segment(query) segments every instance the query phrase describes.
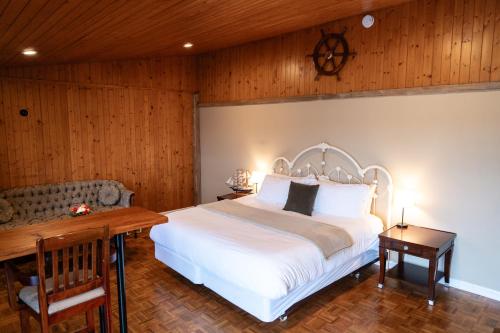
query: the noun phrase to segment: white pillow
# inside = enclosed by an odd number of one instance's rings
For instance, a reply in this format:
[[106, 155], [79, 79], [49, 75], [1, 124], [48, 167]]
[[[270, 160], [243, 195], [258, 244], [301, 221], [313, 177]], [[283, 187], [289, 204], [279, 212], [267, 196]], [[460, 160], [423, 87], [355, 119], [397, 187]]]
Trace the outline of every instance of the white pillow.
[[371, 204], [376, 186], [371, 186], [364, 184], [342, 184], [320, 181], [320, 185], [313, 210], [314, 214], [315, 213], [345, 217], [356, 218], [369, 214]]
[[304, 184], [312, 185], [319, 184], [314, 176], [302, 177], [293, 177], [275, 174], [271, 175], [266, 175], [264, 179], [260, 189], [257, 195], [257, 198], [262, 201], [267, 203], [279, 205], [280, 207], [284, 207], [286, 203], [288, 197], [289, 189], [291, 181]]

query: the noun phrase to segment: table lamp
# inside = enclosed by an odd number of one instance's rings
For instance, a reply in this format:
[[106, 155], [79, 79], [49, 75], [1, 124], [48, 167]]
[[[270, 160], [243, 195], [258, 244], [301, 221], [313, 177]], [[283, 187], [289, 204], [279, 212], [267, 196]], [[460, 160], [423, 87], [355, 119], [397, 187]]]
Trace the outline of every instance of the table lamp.
[[249, 184], [254, 184], [255, 186], [255, 193], [259, 192], [258, 191], [258, 184], [262, 182], [265, 177], [265, 173], [260, 171], [253, 171], [249, 179]]
[[402, 228], [403, 229], [408, 227], [408, 224], [404, 223], [404, 220], [405, 208], [409, 208], [414, 206], [415, 204], [415, 192], [414, 192], [410, 190], [404, 190], [399, 193], [398, 198], [399, 196], [399, 201], [402, 208], [402, 214], [401, 221], [397, 226], [398, 228]]

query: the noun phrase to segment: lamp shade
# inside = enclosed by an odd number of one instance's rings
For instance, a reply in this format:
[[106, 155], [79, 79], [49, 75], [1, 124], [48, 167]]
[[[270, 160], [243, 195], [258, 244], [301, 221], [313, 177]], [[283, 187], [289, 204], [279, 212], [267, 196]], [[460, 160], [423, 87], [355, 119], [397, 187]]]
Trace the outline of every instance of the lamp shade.
[[415, 205], [416, 195], [415, 191], [409, 190], [403, 190], [398, 193], [398, 201], [402, 208], [407, 208], [411, 207]]
[[249, 184], [261, 184], [266, 175], [264, 172], [258, 171], [253, 171], [249, 179]]

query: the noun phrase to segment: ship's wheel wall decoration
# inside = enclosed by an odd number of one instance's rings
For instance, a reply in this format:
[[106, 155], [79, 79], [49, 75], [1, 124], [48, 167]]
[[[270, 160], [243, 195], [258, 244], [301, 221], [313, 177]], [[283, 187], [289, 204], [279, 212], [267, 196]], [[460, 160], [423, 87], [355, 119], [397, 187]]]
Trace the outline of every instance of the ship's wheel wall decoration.
[[354, 57], [357, 52], [350, 52], [347, 41], [344, 36], [347, 29], [346, 28], [340, 33], [327, 33], [322, 29], [321, 31], [322, 37], [316, 45], [312, 54], [308, 56], [313, 58], [314, 63], [317, 73], [315, 80], [319, 80], [320, 76], [336, 76], [337, 80], [341, 80], [339, 74], [350, 56]]

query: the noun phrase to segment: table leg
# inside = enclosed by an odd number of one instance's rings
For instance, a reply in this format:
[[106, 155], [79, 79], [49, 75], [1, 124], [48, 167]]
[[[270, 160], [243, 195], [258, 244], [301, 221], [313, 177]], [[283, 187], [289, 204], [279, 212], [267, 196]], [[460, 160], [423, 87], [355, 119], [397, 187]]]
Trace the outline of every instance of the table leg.
[[449, 283], [450, 281], [450, 274], [451, 262], [452, 258], [453, 246], [445, 253], [445, 260], [444, 275], [445, 283]]
[[125, 280], [125, 273], [124, 260], [125, 262], [124, 253], [124, 234], [116, 234], [115, 238], [117, 257], [116, 265], [117, 279], [118, 298], [119, 308], [120, 330], [121, 333], [127, 332], [127, 320], [126, 303]]
[[102, 333], [106, 333], [106, 322], [104, 306], [100, 305], [102, 306], [99, 306], [99, 314], [100, 332]]
[[386, 266], [386, 253], [385, 248], [381, 247], [379, 247], [379, 254], [380, 266], [380, 270], [379, 279], [378, 288], [382, 289], [384, 285], [385, 276]]
[[404, 252], [398, 252], [398, 276], [400, 277], [404, 276]]
[[435, 286], [436, 282], [437, 264], [437, 258], [433, 258], [429, 260], [428, 283], [428, 304], [430, 305], [434, 305], [435, 297]]

